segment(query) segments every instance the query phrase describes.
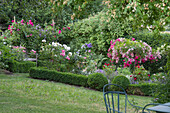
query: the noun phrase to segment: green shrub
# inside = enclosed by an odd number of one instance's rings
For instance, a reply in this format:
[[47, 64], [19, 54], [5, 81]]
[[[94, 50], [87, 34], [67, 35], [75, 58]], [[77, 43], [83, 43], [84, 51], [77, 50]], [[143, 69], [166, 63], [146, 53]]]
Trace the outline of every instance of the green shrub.
[[145, 30], [143, 31], [142, 31], [135, 33], [131, 35], [128, 35], [130, 36], [126, 38], [132, 38], [132, 37], [136, 39], [137, 40], [143, 40], [141, 41], [145, 42], [152, 47], [152, 48], [157, 49], [157, 47], [159, 47], [165, 43], [169, 43], [168, 42], [170, 43], [170, 34], [167, 33], [155, 34], [152, 32], [150, 32]]
[[59, 72], [54, 70], [50, 70], [43, 67], [34, 67], [30, 69], [30, 74], [29, 72], [30, 77], [38, 79], [42, 79], [47, 80], [59, 82], [73, 85], [82, 86], [87, 86], [87, 82], [88, 78], [87, 76], [75, 74], [63, 72]]
[[59, 39], [60, 42], [70, 41], [70, 44], [71, 48], [79, 49], [84, 43], [90, 43], [96, 48], [93, 48], [93, 52], [94, 50], [96, 54], [101, 54], [101, 53], [106, 55], [107, 53], [107, 51], [110, 46], [110, 41], [119, 37], [123, 37], [125, 35], [130, 34], [132, 30], [130, 24], [129, 24], [130, 22], [125, 19], [124, 21], [115, 20], [111, 21], [108, 22], [108, 18], [111, 18], [104, 14], [104, 12], [101, 12], [97, 14], [88, 18], [84, 19], [74, 23], [74, 24], [68, 26], [71, 26], [71, 32], [68, 33], [66, 37], [62, 38]]
[[129, 85], [127, 90], [125, 91], [129, 94], [138, 95], [148, 96], [152, 96], [154, 92], [156, 87], [158, 87], [158, 84], [152, 83], [144, 83], [140, 84], [131, 84]]
[[108, 83], [107, 79], [103, 74], [99, 73], [94, 73], [88, 76], [88, 81], [87, 82], [90, 88], [97, 89], [95, 90], [100, 90], [101, 91], [104, 85]]
[[31, 67], [36, 67], [36, 62], [28, 61], [19, 62], [15, 61], [11, 61], [13, 62], [9, 62], [9, 65], [8, 70], [12, 72], [21, 73], [28, 73]]
[[130, 82], [128, 78], [124, 76], [120, 75], [121, 76], [116, 76], [112, 81], [112, 82], [110, 83], [119, 85], [125, 89], [127, 89], [128, 85], [129, 87]]
[[170, 53], [168, 53], [168, 59], [167, 57], [168, 60], [165, 68], [167, 69], [165, 70], [169, 70], [168, 71], [164, 77], [165, 78], [164, 85], [161, 85], [161, 83], [158, 84], [158, 87], [156, 87], [156, 90], [154, 94], [155, 101], [159, 103], [165, 103], [170, 101], [170, 81], [169, 83], [170, 79]]

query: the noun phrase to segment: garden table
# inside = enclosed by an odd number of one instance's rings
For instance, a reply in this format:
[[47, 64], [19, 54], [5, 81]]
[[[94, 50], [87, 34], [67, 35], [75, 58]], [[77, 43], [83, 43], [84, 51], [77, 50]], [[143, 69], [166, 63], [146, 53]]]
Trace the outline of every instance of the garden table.
[[170, 102], [167, 103], [159, 105], [153, 107], [147, 108], [147, 110], [156, 111], [158, 113], [170, 113]]

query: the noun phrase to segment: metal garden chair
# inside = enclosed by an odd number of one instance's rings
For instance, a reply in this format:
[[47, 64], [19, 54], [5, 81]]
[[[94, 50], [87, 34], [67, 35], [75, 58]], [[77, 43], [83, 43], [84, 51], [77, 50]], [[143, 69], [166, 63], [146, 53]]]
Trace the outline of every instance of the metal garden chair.
[[[127, 111], [126, 106], [127, 108], [127, 102], [132, 106], [137, 108], [139, 109], [143, 109], [143, 107], [138, 106], [134, 105], [131, 103], [130, 102], [128, 99], [126, 91], [120, 86], [116, 84], [106, 84], [103, 88], [103, 94], [106, 107], [106, 109], [107, 113], [126, 113]], [[111, 91], [107, 89], [111, 87], [116, 87], [120, 90], [118, 91]], [[124, 100], [125, 101], [121, 102], [120, 100], [120, 96], [122, 98], [123, 96]], [[122, 103], [123, 103], [124, 104], [119, 104]], [[123, 107], [123, 111], [122, 109]]]

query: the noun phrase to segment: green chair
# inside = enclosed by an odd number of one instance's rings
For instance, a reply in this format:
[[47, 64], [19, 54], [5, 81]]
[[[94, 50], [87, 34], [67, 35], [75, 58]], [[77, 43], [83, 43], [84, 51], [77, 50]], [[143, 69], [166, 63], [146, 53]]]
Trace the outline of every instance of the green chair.
[[[131, 106], [141, 109], [143, 109], [143, 107], [138, 106], [131, 104], [129, 100], [128, 99], [126, 91], [119, 85], [115, 84], [108, 84], [104, 85], [103, 89], [103, 93], [106, 109], [107, 113], [124, 113], [128, 112], [126, 111], [127, 107], [126, 109], [127, 105], [127, 101]], [[124, 99], [123, 104], [120, 104], [121, 100], [120, 102], [120, 96], [121, 98], [123, 97]], [[112, 91], [108, 90], [108, 89], [113, 88], [114, 86], [114, 89], [120, 89], [117, 91], [118, 90]], [[123, 110], [119, 108], [124, 108], [124, 110]]]

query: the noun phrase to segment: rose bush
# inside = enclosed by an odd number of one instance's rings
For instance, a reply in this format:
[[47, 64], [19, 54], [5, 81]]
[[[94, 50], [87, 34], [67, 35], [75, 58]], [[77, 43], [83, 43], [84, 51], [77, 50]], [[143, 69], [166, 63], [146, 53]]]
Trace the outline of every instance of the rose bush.
[[133, 62], [136, 65], [146, 61], [149, 60], [152, 62], [157, 61], [157, 58], [161, 59], [161, 56], [158, 50], [157, 52], [152, 49], [147, 43], [141, 41], [139, 42], [134, 40], [136, 39], [132, 38], [132, 41], [128, 39], [123, 38], [119, 38], [115, 40], [113, 40], [110, 42], [111, 44], [110, 48], [108, 50], [108, 54], [107, 54], [110, 59], [111, 57], [112, 62], [120, 63], [119, 62], [121, 58], [123, 58], [124, 66], [125, 67], [129, 67]]
[[[112, 63], [115, 62], [117, 64], [123, 61], [124, 66], [122, 67], [130, 67], [132, 70], [132, 72], [134, 80], [137, 80], [137, 78], [140, 80], [146, 80], [145, 75], [146, 77], [148, 75], [146, 74], [142, 75], [138, 74], [140, 73], [144, 73], [146, 70], [144, 69], [145, 71], [137, 72], [141, 70], [139, 68], [135, 69], [135, 66], [139, 66], [141, 63], [145, 63], [146, 61], [150, 61], [150, 63], [152, 63], [158, 60], [158, 58], [161, 59], [161, 56], [159, 51], [156, 51], [150, 47], [147, 43], [141, 41], [137, 42], [133, 37], [132, 40], [123, 38], [119, 38], [115, 40], [113, 40], [110, 42], [111, 44], [110, 48], [108, 50], [108, 54], [107, 54], [109, 58], [110, 58]], [[139, 75], [141, 76], [137, 76], [139, 77], [136, 76]]]

